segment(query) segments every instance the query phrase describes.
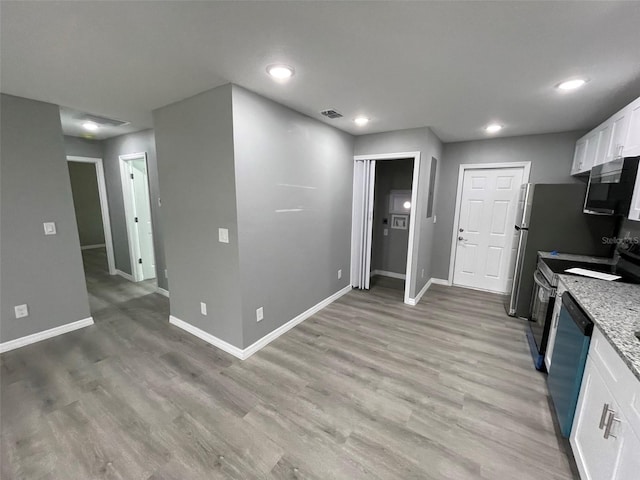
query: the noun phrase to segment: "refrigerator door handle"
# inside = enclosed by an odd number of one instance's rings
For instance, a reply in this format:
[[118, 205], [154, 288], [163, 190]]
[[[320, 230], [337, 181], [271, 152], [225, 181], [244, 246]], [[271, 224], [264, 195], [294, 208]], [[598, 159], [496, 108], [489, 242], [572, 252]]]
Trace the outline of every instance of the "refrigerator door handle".
[[509, 309], [509, 315], [515, 316], [517, 303], [518, 292], [522, 273], [526, 243], [528, 233], [526, 229], [518, 229], [520, 233], [517, 250], [515, 266]]

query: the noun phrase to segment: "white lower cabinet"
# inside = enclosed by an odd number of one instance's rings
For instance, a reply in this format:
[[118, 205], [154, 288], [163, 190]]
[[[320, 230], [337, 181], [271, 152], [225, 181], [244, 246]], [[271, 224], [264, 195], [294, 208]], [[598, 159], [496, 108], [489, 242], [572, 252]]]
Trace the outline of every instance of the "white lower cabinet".
[[[572, 449], [582, 480], [637, 480], [640, 476], [640, 442], [637, 431], [640, 426], [629, 421], [635, 419], [632, 410], [634, 402], [628, 403], [629, 398], [635, 398], [640, 390], [640, 383], [622, 362], [607, 362], [610, 352], [604, 351], [608, 348], [616, 355], [598, 330], [593, 330], [597, 341], [592, 343], [582, 382], [579, 398], [570, 439]], [[605, 353], [592, 352], [594, 345]], [[622, 366], [626, 371], [617, 370]], [[631, 415], [626, 415], [625, 410]]]

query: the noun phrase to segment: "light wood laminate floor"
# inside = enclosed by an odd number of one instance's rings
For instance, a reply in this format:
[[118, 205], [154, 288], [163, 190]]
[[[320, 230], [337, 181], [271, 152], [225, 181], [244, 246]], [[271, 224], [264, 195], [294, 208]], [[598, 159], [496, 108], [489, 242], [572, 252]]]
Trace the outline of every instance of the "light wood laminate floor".
[[544, 377], [534, 370], [525, 340], [523, 324], [504, 315], [499, 296], [434, 285], [415, 308], [404, 305], [399, 290], [377, 287], [369, 292], [351, 292], [243, 362], [168, 324], [168, 299], [118, 278], [87, 272], [93, 307], [96, 325], [1, 355], [1, 476], [3, 480], [24, 479], [324, 479], [572, 479], [572, 471], [554, 429]]

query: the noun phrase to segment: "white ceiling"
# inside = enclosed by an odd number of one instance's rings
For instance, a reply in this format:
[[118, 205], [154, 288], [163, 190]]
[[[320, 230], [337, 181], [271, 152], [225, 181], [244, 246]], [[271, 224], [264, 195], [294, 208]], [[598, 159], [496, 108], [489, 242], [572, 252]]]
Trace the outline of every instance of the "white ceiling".
[[[430, 126], [444, 142], [485, 137], [482, 127], [493, 120], [505, 124], [504, 136], [591, 128], [640, 94], [640, 4], [636, 2], [317, 2], [17, 2], [1, 1], [0, 87], [2, 92], [51, 102], [81, 111], [131, 122], [129, 130], [152, 127], [152, 110], [230, 81], [354, 134]], [[285, 85], [274, 83], [265, 73], [266, 65], [277, 62], [286, 62], [296, 67], [296, 75]], [[560, 81], [577, 75], [591, 78], [582, 90], [563, 95], [553, 88]], [[346, 116], [338, 120], [323, 119], [318, 112], [331, 106]], [[360, 113], [373, 119], [365, 128], [356, 127], [351, 120]]]

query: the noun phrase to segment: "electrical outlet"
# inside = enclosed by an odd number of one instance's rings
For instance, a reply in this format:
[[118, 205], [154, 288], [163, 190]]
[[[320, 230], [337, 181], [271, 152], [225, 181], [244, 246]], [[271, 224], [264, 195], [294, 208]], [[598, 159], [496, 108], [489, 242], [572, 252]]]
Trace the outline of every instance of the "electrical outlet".
[[23, 318], [28, 316], [29, 315], [28, 308], [27, 304], [21, 304], [23, 305], [18, 305], [14, 307], [15, 315], [16, 318]]
[[434, 214], [433, 218], [433, 222], [435, 225], [436, 221], [436, 217]]
[[264, 314], [263, 307], [261, 307], [256, 310], [256, 321], [259, 322], [264, 318]]
[[229, 234], [228, 229], [223, 228], [219, 228], [218, 230], [219, 236], [219, 242], [224, 243], [229, 243]]
[[201, 301], [200, 306], [201, 314], [206, 316], [207, 314], [207, 307], [206, 303], [202, 302]]
[[56, 235], [56, 226], [55, 222], [45, 222], [43, 224], [45, 235]]
[[383, 231], [383, 235], [386, 236], [388, 236], [388, 230], [386, 227]]
[[168, 270], [166, 269], [164, 269], [164, 275], [165, 279], [168, 279]]
[[339, 269], [338, 272], [337, 277], [338, 275], [338, 279], [341, 279], [342, 277], [342, 269]]
[[421, 278], [424, 278], [424, 269], [422, 269], [421, 272]]

